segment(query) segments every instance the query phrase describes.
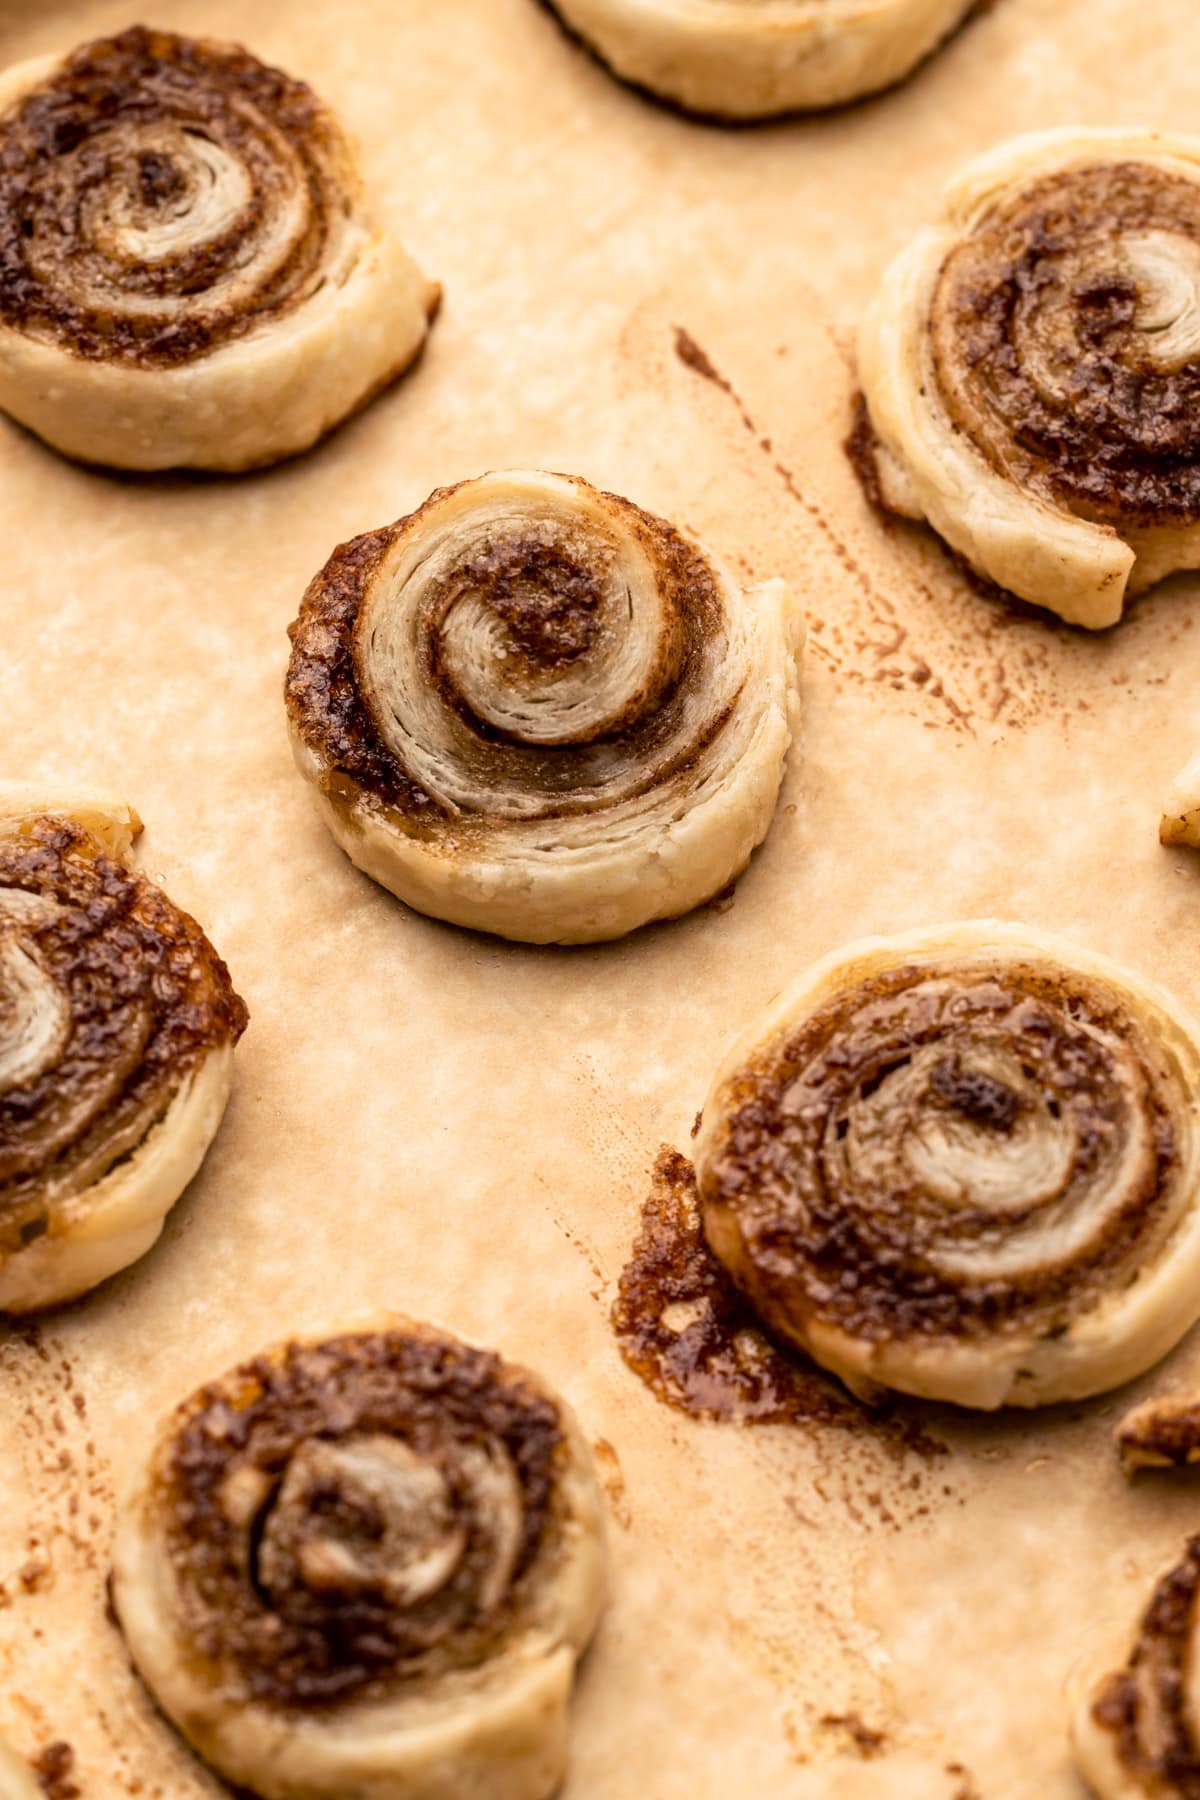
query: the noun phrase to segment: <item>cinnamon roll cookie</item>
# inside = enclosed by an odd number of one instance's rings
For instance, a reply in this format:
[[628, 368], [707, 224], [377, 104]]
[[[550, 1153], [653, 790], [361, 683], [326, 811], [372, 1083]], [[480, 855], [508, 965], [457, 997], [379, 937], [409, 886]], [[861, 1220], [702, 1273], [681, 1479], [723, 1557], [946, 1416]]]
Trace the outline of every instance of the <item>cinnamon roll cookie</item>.
[[98, 797], [52, 800], [31, 790], [0, 786], [0, 1311], [26, 1312], [75, 1297], [142, 1256], [159, 1237], [166, 1214], [196, 1172], [219, 1125], [231, 1087], [233, 1048], [248, 1018], [224, 965], [198, 925], [134, 868], [129, 851], [141, 824], [131, 809]]
[[1077, 1399], [1120, 1385], [1163, 1357], [1200, 1314], [1200, 1134], [1194, 1105], [1200, 1077], [1198, 1030], [1165, 993], [1098, 956], [1039, 932], [986, 920], [858, 943], [815, 966], [745, 1033], [721, 1066], [705, 1106], [695, 1155], [707, 1239], [768, 1327], [867, 1396], [881, 1387], [983, 1409]]
[[706, 550], [663, 521], [574, 477], [520, 472], [494, 474], [437, 492], [410, 517], [340, 547], [307, 590], [296, 624], [286, 690], [293, 750], [336, 840], [359, 867], [422, 913], [517, 940], [572, 943], [615, 938], [647, 922], [682, 914], [718, 893], [744, 867], [772, 819], [788, 744], [803, 628], [793, 596], [782, 580], [745, 590]]
[[231, 1782], [272, 1800], [547, 1800], [563, 1780], [567, 1759], [568, 1706], [576, 1665], [595, 1628], [605, 1593], [603, 1512], [587, 1446], [567, 1408], [532, 1374], [423, 1325], [390, 1319], [371, 1329], [272, 1349], [188, 1398], [167, 1421], [118, 1518], [112, 1600], [137, 1668], [163, 1709], [198, 1752]]
[[1072, 1735], [1078, 1766], [1098, 1800], [1195, 1800], [1200, 1794], [1200, 1708], [1197, 1704], [1196, 1675], [1200, 1589], [1200, 1535], [1189, 1540], [1179, 1563], [1159, 1581], [1139, 1625], [1125, 1665], [1118, 1671], [1079, 1684], [1072, 1722]]
[[307, 86], [238, 48], [135, 27], [72, 52], [21, 64], [0, 75], [0, 407], [58, 449], [85, 461], [142, 470], [182, 466], [237, 471], [306, 449], [403, 370], [421, 347], [436, 298], [399, 242], [370, 219], [351, 147], [336, 120]]
[[732, 119], [750, 119], [836, 105], [882, 89], [905, 77], [973, 8], [978, 0], [551, 0], [563, 20], [619, 76], [699, 114]]
[[972, 163], [949, 185], [940, 221], [919, 234], [891, 267], [860, 335], [860, 363], [878, 490], [891, 510], [928, 522], [981, 576], [1075, 624], [1098, 629], [1120, 620], [1125, 600], [1177, 570], [1200, 567], [1200, 138], [1074, 128], [1018, 139]]

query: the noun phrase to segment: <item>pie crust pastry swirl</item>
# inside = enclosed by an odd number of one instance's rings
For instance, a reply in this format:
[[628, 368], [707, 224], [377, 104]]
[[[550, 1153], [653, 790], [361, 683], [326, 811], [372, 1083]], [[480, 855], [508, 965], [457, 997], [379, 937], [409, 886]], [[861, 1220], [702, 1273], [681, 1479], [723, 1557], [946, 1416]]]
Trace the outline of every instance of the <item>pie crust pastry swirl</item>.
[[739, 874], [770, 825], [782, 776], [804, 631], [791, 592], [781, 580], [745, 590], [708, 552], [667, 523], [574, 477], [520, 472], [491, 475], [436, 492], [415, 514], [340, 547], [307, 590], [293, 634], [287, 701], [294, 752], [335, 838], [358, 866], [422, 913], [529, 942], [580, 942], [618, 937], [651, 920], [680, 915], [713, 896]]
[[895, 511], [929, 522], [978, 573], [1024, 599], [1092, 629], [1119, 621], [1126, 599], [1175, 571], [1200, 566], [1200, 139], [1110, 130], [1064, 129], [1015, 140], [966, 167], [947, 190], [941, 221], [920, 233], [892, 264], [860, 337], [860, 377], [875, 439], [876, 471], [883, 501]]
[[129, 808], [101, 797], [51, 799], [35, 791], [0, 785], [0, 1311], [23, 1313], [73, 1298], [141, 1257], [159, 1237], [167, 1213], [198, 1169], [224, 1112], [232, 1081], [233, 1049], [248, 1017], [223, 964], [199, 926], [131, 865], [130, 848], [141, 824]]
[[816, 965], [744, 1034], [719, 1071], [703, 1112], [695, 1163], [708, 1240], [768, 1327], [867, 1396], [881, 1387], [976, 1408], [1041, 1405], [1107, 1391], [1148, 1368], [1174, 1345], [1200, 1314], [1200, 1144], [1194, 1102], [1200, 1071], [1197, 1029], [1166, 994], [1103, 958], [1029, 928], [984, 920], [858, 943]]
[[551, 0], [561, 17], [619, 76], [695, 112], [716, 117], [748, 119], [836, 105], [882, 89], [904, 78], [972, 9], [977, 0]]
[[402, 371], [421, 347], [436, 297], [396, 238], [375, 226], [365, 207], [353, 152], [337, 121], [307, 86], [232, 46], [134, 27], [71, 52], [21, 64], [0, 75], [0, 407], [58, 449], [86, 461], [139, 470], [184, 466], [237, 471], [304, 450]]
[[115, 1550], [112, 1600], [135, 1662], [158, 1702], [198, 1752], [232, 1783], [273, 1800], [305, 1800], [354, 1794], [358, 1800], [548, 1800], [566, 1772], [569, 1699], [577, 1660], [591, 1637], [604, 1599], [605, 1557], [602, 1508], [587, 1447], [566, 1407], [532, 1374], [426, 1326], [390, 1319], [345, 1335], [275, 1347], [193, 1395], [169, 1418], [120, 1512]]
[[1200, 1535], [1189, 1539], [1180, 1562], [1160, 1580], [1141, 1619], [1124, 1667], [1115, 1672], [1079, 1683], [1072, 1723], [1072, 1734], [1078, 1766], [1098, 1800], [1200, 1800], [1200, 1691], [1197, 1686], [1197, 1636], [1200, 1625]]

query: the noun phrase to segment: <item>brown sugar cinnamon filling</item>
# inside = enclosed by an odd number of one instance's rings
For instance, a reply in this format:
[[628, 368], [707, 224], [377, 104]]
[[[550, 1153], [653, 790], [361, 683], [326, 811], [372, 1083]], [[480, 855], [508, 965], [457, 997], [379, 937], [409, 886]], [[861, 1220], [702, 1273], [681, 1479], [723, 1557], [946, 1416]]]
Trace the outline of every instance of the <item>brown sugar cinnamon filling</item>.
[[821, 1010], [766, 1066], [746, 1075], [732, 1102], [719, 1159], [708, 1164], [704, 1192], [710, 1203], [733, 1205], [754, 1266], [753, 1286], [761, 1305], [782, 1285], [793, 1304], [863, 1336], [979, 1334], [1034, 1315], [1041, 1329], [1054, 1330], [1092, 1287], [1158, 1237], [1175, 1162], [1175, 1134], [1149, 1049], [1107, 996], [1087, 983], [1065, 984], [1020, 967], [962, 982], [909, 967], [865, 983], [851, 997]]
[[338, 117], [302, 82], [237, 47], [134, 25], [118, 35], [0, 69], [0, 409], [58, 451], [90, 464], [134, 470], [194, 468], [238, 473], [307, 451], [396, 380], [417, 359], [442, 295], [378, 216]]

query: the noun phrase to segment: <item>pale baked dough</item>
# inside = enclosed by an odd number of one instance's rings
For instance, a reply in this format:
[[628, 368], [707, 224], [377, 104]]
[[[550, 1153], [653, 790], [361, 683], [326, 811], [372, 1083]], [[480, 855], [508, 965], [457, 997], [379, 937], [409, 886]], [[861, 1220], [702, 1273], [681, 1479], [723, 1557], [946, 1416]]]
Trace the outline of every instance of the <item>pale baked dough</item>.
[[[604, 1601], [606, 1561], [603, 1510], [588, 1447], [570, 1411], [537, 1377], [425, 1326], [389, 1317], [337, 1338], [279, 1347], [186, 1401], [161, 1429], [152, 1456], [122, 1502], [114, 1552], [112, 1600], [136, 1665], [161, 1707], [200, 1753], [230, 1781], [276, 1800], [547, 1800], [561, 1785], [568, 1757], [568, 1706], [577, 1662], [591, 1637]], [[250, 1587], [242, 1562], [215, 1604], [194, 1580], [196, 1543], [214, 1543], [230, 1522], [255, 1576]], [[404, 1633], [406, 1613], [428, 1649], [380, 1661], [370, 1686], [349, 1686], [350, 1659], [361, 1656], [354, 1630]], [[276, 1636], [300, 1685], [326, 1654], [345, 1691], [316, 1705], [268, 1692]], [[242, 1606], [275, 1627], [253, 1640], [263, 1659], [257, 1690], [235, 1619]], [[190, 1427], [190, 1465], [187, 1519], [177, 1502], [175, 1451]], [[522, 1544], [531, 1494], [544, 1476], [550, 1493], [532, 1546]], [[257, 1419], [274, 1433], [262, 1467], [255, 1461]], [[211, 1479], [199, 1470], [205, 1440], [220, 1443]], [[355, 1536], [356, 1506], [383, 1526]], [[556, 1448], [538, 1448], [546, 1418], [555, 1421]]]
[[882, 89], [902, 79], [963, 20], [977, 0], [552, 0], [560, 15], [618, 75], [698, 113], [731, 118], [753, 118], [836, 105]]
[[[33, 273], [35, 301], [0, 309], [0, 407], [63, 453], [90, 462], [142, 471], [182, 466], [235, 472], [275, 461], [308, 448], [403, 370], [421, 349], [438, 298], [395, 235], [373, 222], [351, 149], [336, 121], [300, 83], [288, 82], [288, 93], [308, 98], [312, 118], [289, 131], [223, 85], [222, 56], [253, 62], [237, 49], [202, 44], [210, 63], [187, 76], [204, 95], [250, 116], [261, 192], [217, 125], [203, 126], [184, 107], [154, 106], [136, 92], [136, 72], [188, 40], [137, 29], [75, 55], [129, 45], [128, 113], [92, 121], [92, 134], [112, 148], [128, 140], [129, 156], [113, 159], [116, 172], [69, 217], [56, 264]], [[109, 355], [94, 341], [80, 354], [63, 303], [81, 307], [87, 320], [154, 328], [156, 345], [174, 328], [185, 334], [201, 319], [213, 320], [208, 342], [185, 354], [131, 348]], [[0, 149], [24, 101], [50, 84], [65, 82], [73, 59], [49, 56], [15, 66], [0, 75]], [[136, 286], [163, 260], [217, 245], [224, 235], [229, 243], [198, 284], [169, 282], [154, 298]], [[190, 189], [186, 205], [141, 200], [125, 181], [132, 155], [157, 157], [158, 179]], [[276, 292], [277, 269], [313, 231], [320, 251], [308, 253], [285, 299]], [[40, 182], [60, 172], [69, 193], [77, 151], [39, 158]], [[102, 278], [91, 274], [91, 259], [101, 247], [108, 261]], [[40, 240], [36, 233], [19, 252], [26, 261]], [[312, 158], [309, 176], [297, 155], [307, 148]]]
[[[1095, 953], [1031, 928], [985, 920], [860, 941], [816, 964], [742, 1034], [721, 1064], [705, 1106], [694, 1155], [707, 1238], [768, 1324], [866, 1396], [884, 1388], [984, 1409], [1077, 1399], [1121, 1385], [1159, 1360], [1200, 1316], [1200, 1136], [1193, 1098], [1200, 1084], [1198, 1030], [1168, 993]], [[1161, 1147], [1159, 1120], [1170, 1126], [1170, 1151]]]
[[[197, 927], [137, 874], [130, 848], [142, 825], [130, 807], [92, 791], [58, 796], [21, 784], [0, 784], [0, 1126], [7, 1104], [51, 1081], [30, 1120], [26, 1107], [19, 1114], [32, 1134], [6, 1145], [0, 1128], [0, 1234], [9, 1213], [10, 1233], [0, 1237], [0, 1311], [26, 1313], [76, 1297], [141, 1257], [159, 1238], [166, 1215], [197, 1171], [220, 1123], [232, 1085], [233, 1045], [245, 1019], [225, 971]], [[139, 953], [114, 939], [103, 973], [62, 974], [40, 934], [71, 926], [72, 902], [53, 897], [54, 877], [34, 886], [35, 877], [22, 873], [21, 849], [64, 826], [80, 836], [62, 848], [47, 843], [44, 854], [57, 860], [58, 878], [75, 857], [85, 868], [99, 852], [130, 873], [130, 891], [147, 893], [194, 952], [194, 1000], [211, 999], [218, 1020], [173, 1078], [169, 1071], [126, 1106], [139, 1072], [142, 1036], [152, 1036], [158, 1021], [135, 992], [145, 974], [132, 967], [130, 986], [101, 1001], [100, 1021], [109, 1020], [118, 1072], [105, 1076], [103, 1049], [81, 1077], [74, 1066], [82, 1015], [96, 1029], [95, 997], [115, 964]], [[47, 1116], [44, 1156], [38, 1154], [38, 1119]], [[165, 958], [176, 939], [167, 935], [154, 953]], [[188, 1004], [188, 993], [179, 987], [176, 1004]], [[9, 1170], [4, 1150], [17, 1159]]]
[[[1106, 421], [1102, 411], [1121, 386], [1126, 346], [1134, 376], [1141, 365], [1200, 387], [1200, 139], [1145, 132], [1073, 128], [1025, 136], [989, 152], [963, 169], [947, 187], [940, 221], [920, 232], [889, 268], [859, 335], [859, 373], [876, 442], [874, 457], [883, 502], [897, 513], [926, 521], [983, 576], [1016, 595], [1093, 630], [1118, 622], [1126, 599], [1176, 571], [1200, 566], [1200, 504], [1190, 497], [1200, 468], [1200, 437], [1189, 422], [1176, 459], [1183, 497], [1169, 519], [1160, 505], [1142, 510], [1109, 492], [1102, 457], [1122, 451], [1116, 412]], [[1111, 179], [1114, 165], [1135, 165], [1162, 183], [1183, 182], [1196, 191], [1195, 230], [1088, 228], [1076, 242], [1048, 229], [1049, 250], [1036, 252], [1017, 310], [1021, 322], [1013, 346], [1013, 368], [1063, 429], [1081, 412], [1077, 382], [1088, 350], [1078, 297], [1099, 294], [1115, 280], [1136, 294], [1134, 321], [1087, 364], [1099, 385], [1091, 400], [1102, 416], [1092, 446], [1079, 445], [1073, 490], [1064, 490], [1052, 456], [1028, 447], [1022, 417], [1011, 418], [979, 388], [978, 319], [938, 352], [933, 325], [953, 255], [988, 243], [1004, 218], [1048, 181], [1063, 181], [1056, 198], [1068, 205], [1074, 181]], [[1145, 397], [1138, 413], [1147, 430], [1146, 467], [1156, 462], [1154, 403]], [[1001, 296], [1007, 258], [996, 254], [992, 263]], [[947, 370], [967, 402], [952, 409]]]
[[1162, 817], [1160, 823], [1160, 841], [1165, 845], [1181, 844], [1200, 848], [1200, 755], [1196, 755], [1173, 780], [1164, 795]]
[[309, 588], [296, 626], [287, 689], [293, 751], [335, 839], [357, 865], [416, 909], [454, 923], [525, 941], [575, 943], [618, 937], [651, 920], [680, 915], [713, 896], [741, 871], [771, 824], [790, 738], [804, 628], [794, 595], [781, 579], [747, 589], [702, 547], [659, 519], [578, 479], [536, 472], [493, 473], [437, 493], [411, 517], [341, 548]]

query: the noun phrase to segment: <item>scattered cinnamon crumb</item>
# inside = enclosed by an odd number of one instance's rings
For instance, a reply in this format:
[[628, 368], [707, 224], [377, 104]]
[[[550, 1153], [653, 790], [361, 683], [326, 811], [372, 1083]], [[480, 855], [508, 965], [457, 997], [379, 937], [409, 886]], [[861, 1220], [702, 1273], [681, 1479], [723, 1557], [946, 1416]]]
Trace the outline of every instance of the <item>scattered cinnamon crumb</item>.
[[28, 1560], [19, 1572], [19, 1582], [26, 1593], [33, 1594], [43, 1590], [49, 1583], [51, 1568], [47, 1559], [34, 1557]]
[[854, 397], [850, 430], [844, 442], [844, 449], [870, 505], [886, 518], [891, 516], [883, 498], [876, 454], [877, 438], [864, 394], [860, 390]]
[[886, 1735], [883, 1731], [867, 1725], [856, 1711], [843, 1714], [824, 1714], [820, 1720], [821, 1725], [840, 1732], [845, 1736], [856, 1753], [865, 1760], [878, 1756], [886, 1746]]
[[737, 885], [736, 877], [706, 903], [709, 910], [722, 915], [731, 910], [735, 901]]
[[628, 1529], [632, 1523], [632, 1513], [628, 1500], [626, 1482], [617, 1451], [609, 1440], [600, 1436], [593, 1443], [592, 1448], [599, 1476], [609, 1501], [612, 1513], [622, 1527]]
[[76, 1764], [74, 1748], [66, 1741], [58, 1740], [45, 1747], [35, 1758], [32, 1765], [38, 1783], [48, 1800], [78, 1800], [82, 1790], [71, 1780]]

